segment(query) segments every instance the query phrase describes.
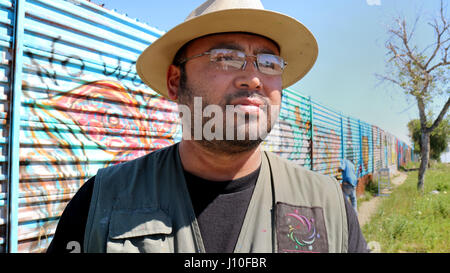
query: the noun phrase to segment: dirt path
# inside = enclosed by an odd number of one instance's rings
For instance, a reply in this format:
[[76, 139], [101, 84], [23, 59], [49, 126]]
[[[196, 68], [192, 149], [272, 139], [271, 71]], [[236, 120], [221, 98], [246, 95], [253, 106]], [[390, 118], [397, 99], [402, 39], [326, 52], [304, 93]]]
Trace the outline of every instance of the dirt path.
[[[382, 199], [381, 200], [382, 197], [377, 196], [368, 201], [358, 204], [358, 219], [361, 227], [362, 227], [369, 221], [371, 216], [376, 212], [376, 210]], [[406, 180], [407, 176], [407, 174], [400, 172], [398, 172], [399, 175], [391, 179], [391, 182], [394, 188], [400, 185]]]

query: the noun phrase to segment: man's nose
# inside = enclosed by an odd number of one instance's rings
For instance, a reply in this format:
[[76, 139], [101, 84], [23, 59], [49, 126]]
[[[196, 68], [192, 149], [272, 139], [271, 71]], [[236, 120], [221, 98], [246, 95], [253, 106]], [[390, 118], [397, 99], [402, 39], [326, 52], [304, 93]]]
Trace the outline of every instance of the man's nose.
[[257, 68], [255, 63], [250, 61], [247, 61], [244, 65], [243, 69], [239, 73], [239, 74], [236, 79], [235, 83], [237, 88], [239, 89], [256, 90], [262, 90], [263, 85], [262, 82], [260, 73]]

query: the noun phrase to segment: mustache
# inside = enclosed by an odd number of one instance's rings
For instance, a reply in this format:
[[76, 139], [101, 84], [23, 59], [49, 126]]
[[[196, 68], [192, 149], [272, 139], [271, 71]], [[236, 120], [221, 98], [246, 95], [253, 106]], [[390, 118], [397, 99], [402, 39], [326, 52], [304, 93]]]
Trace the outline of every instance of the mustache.
[[269, 107], [269, 99], [266, 97], [261, 95], [258, 91], [240, 90], [236, 92], [228, 95], [224, 97], [225, 103], [225, 105], [230, 105], [233, 100], [241, 98], [256, 98], [262, 101], [263, 101], [265, 107]]

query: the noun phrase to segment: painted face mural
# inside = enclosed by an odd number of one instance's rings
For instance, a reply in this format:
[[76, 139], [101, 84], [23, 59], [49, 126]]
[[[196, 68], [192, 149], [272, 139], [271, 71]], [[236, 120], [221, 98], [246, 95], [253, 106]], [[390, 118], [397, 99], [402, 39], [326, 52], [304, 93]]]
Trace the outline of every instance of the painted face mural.
[[[144, 94], [140, 91], [130, 91], [124, 88], [120, 83], [112, 81], [97, 81], [86, 84], [67, 92], [53, 96], [47, 99], [36, 100], [35, 104], [31, 109], [30, 118], [40, 122], [23, 132], [30, 143], [34, 143], [33, 149], [23, 149], [23, 157], [28, 158], [35, 154], [48, 158], [48, 162], [67, 161], [69, 157], [73, 161], [105, 162], [103, 164], [123, 162], [146, 154], [152, 151], [174, 143], [179, 126], [176, 104], [160, 97]], [[53, 164], [53, 170], [47, 172], [62, 172], [61, 164]], [[77, 176], [81, 176], [86, 172], [79, 168]], [[36, 168], [28, 170], [36, 172]]]
[[51, 234], [56, 226], [55, 218], [59, 216], [67, 203], [79, 187], [97, 172], [99, 168], [133, 159], [174, 143], [181, 137], [176, 104], [144, 90], [129, 90], [119, 82], [108, 80], [101, 80], [83, 84], [68, 91], [62, 91], [55, 88], [39, 93], [33, 85], [24, 82], [23, 110], [21, 114], [20, 181], [20, 191], [26, 203], [36, 203], [36, 198], [41, 198], [39, 205], [25, 206], [20, 210], [20, 222], [35, 220], [37, 215], [44, 220], [33, 225], [21, 224], [19, 228], [19, 234], [38, 234], [39, 240], [21, 244], [20, 249], [38, 249], [44, 244], [45, 234]]
[[[71, 91], [67, 94], [56, 96], [43, 103], [64, 111], [90, 140], [95, 142], [100, 146], [105, 146], [113, 148], [125, 148], [130, 149], [141, 148], [146, 150], [151, 149], [158, 149], [173, 143], [172, 138], [177, 129], [177, 116], [169, 112], [176, 111], [176, 107], [166, 100], [161, 98], [150, 98], [144, 106], [140, 105], [133, 94], [127, 91], [120, 83], [109, 81], [97, 81]], [[134, 157], [132, 151], [127, 157]]]

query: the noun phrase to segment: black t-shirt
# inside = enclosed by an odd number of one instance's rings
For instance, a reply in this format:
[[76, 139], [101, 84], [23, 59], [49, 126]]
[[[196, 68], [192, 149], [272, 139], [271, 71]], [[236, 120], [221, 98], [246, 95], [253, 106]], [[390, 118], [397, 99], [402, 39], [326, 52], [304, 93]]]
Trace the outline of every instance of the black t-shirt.
[[[211, 253], [230, 253], [234, 250], [251, 197], [259, 174], [260, 168], [245, 177], [229, 181], [211, 181], [203, 179], [187, 172], [184, 173], [194, 210], [199, 226], [206, 252]], [[79, 189], [67, 206], [60, 219], [52, 241], [48, 248], [46, 253], [58, 253], [71, 252], [74, 248], [68, 247], [69, 241], [78, 242], [82, 252], [85, 230], [95, 178], [93, 176]], [[348, 252], [367, 252], [367, 246], [360, 229], [356, 214], [346, 199], [345, 204], [349, 234], [348, 241]]]

